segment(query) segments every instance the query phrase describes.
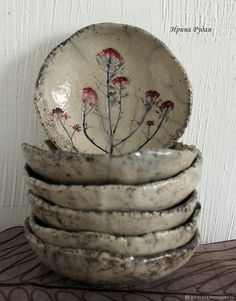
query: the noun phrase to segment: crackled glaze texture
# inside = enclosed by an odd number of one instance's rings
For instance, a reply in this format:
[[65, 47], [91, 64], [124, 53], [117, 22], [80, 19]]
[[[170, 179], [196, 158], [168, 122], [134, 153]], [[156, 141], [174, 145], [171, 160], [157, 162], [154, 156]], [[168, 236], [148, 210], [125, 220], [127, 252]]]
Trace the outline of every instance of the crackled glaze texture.
[[35, 103], [43, 125], [49, 137], [60, 149], [72, 151], [91, 153], [106, 153], [116, 155], [138, 150], [144, 147], [154, 148], [171, 146], [182, 134], [188, 121], [191, 109], [191, 88], [186, 74], [183, 68], [167, 47], [159, 40], [150, 34], [138, 28], [132, 26], [108, 23], [91, 25], [78, 31], [67, 40], [51, 51], [40, 71], [36, 86]]
[[159, 279], [175, 271], [188, 261], [199, 243], [199, 236], [198, 231], [189, 243], [184, 246], [171, 251], [145, 256], [131, 256], [113, 255], [107, 252], [69, 248], [64, 248], [45, 243], [32, 233], [27, 220], [25, 224], [25, 233], [27, 238], [30, 243], [32, 248], [43, 263], [52, 270], [69, 278], [92, 284], [117, 287], [134, 286], [142, 285], [146, 283], [149, 285]]
[[190, 241], [195, 233], [197, 228], [197, 224], [201, 208], [200, 204], [198, 204], [192, 216], [182, 225], [176, 228], [166, 231], [159, 231], [137, 236], [116, 236], [104, 233], [84, 231], [72, 231], [60, 230], [53, 228], [42, 222], [31, 214], [29, 221], [30, 227], [35, 235], [39, 237], [43, 241], [61, 247], [72, 248], [91, 249], [99, 251], [106, 251], [114, 253], [133, 256], [140, 255], [148, 255], [157, 253], [177, 248], [184, 245]]
[[202, 159], [200, 154], [190, 167], [177, 175], [168, 179], [147, 184], [141, 185], [83, 185], [62, 185], [50, 184], [40, 179], [26, 166], [24, 170], [24, 176], [29, 188], [34, 194], [43, 198], [57, 205], [68, 208], [86, 210], [116, 210], [120, 211], [139, 210], [144, 210], [149, 211], [153, 210], [157, 211], [169, 208], [177, 204], [184, 199], [195, 189], [200, 177], [202, 164]]
[[187, 168], [193, 163], [199, 152], [194, 146], [189, 146], [178, 143], [173, 149], [160, 149], [144, 150], [120, 156], [99, 155], [93, 154], [81, 154], [57, 150], [47, 141], [37, 146], [31, 145], [24, 143], [22, 145], [23, 152], [26, 162], [34, 172], [51, 182], [65, 184], [117, 184], [142, 184], [167, 178], [175, 175]]
[[116, 211], [86, 211], [69, 209], [52, 204], [40, 198], [35, 196], [30, 192], [28, 194], [28, 198], [31, 205], [32, 211], [33, 214], [46, 223], [57, 228], [67, 230], [84, 230], [101, 232], [113, 234], [128, 235], [137, 235], [162, 230], [168, 230], [180, 225], [186, 221], [192, 214], [197, 201], [197, 193], [195, 191], [186, 199], [177, 206], [160, 212], [156, 211], [148, 212], [150, 211], [132, 211], [128, 212]]

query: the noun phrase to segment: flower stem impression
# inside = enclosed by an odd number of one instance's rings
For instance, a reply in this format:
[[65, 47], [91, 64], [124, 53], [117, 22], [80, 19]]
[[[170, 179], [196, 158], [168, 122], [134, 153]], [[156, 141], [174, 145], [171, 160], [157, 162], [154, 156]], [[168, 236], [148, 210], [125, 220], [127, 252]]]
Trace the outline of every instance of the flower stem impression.
[[[126, 88], [130, 85], [130, 79], [123, 75], [125, 61], [122, 55], [116, 50], [112, 48], [106, 48], [96, 53], [95, 57], [98, 65], [105, 74], [104, 81], [100, 80], [95, 77], [97, 91], [104, 96], [106, 104], [106, 112], [102, 114], [99, 110], [99, 102], [98, 95], [95, 89], [90, 86], [84, 87], [81, 92], [81, 96], [83, 105], [82, 120], [82, 125], [77, 123], [68, 127], [64, 124], [69, 117], [67, 113], [58, 107], [52, 110], [52, 115], [61, 125], [69, 139], [73, 150], [78, 151], [73, 142], [74, 135], [82, 130], [85, 136], [95, 147], [108, 154], [112, 155], [115, 149], [120, 146], [133, 136], [146, 123], [146, 132], [144, 141], [138, 146], [138, 150], [145, 146], [157, 133], [167, 119], [168, 115], [174, 108], [174, 104], [171, 100], [161, 101], [160, 94], [157, 90], [151, 89], [146, 91], [140, 99], [143, 106], [143, 114], [136, 120], [131, 120], [131, 125], [130, 130], [125, 137], [116, 137], [120, 122], [123, 122], [125, 107], [124, 102], [128, 95]], [[107, 135], [107, 145], [103, 146], [99, 145], [91, 135], [93, 131], [91, 131], [88, 125], [89, 121], [88, 117], [92, 113], [101, 120], [105, 134]], [[148, 119], [149, 112], [152, 112], [152, 119]], [[134, 127], [132, 121], [136, 121], [136, 125]], [[156, 120], [153, 119], [153, 113], [156, 117]]]
[[65, 125], [65, 121], [70, 117], [67, 112], [58, 107], [54, 108], [56, 109], [53, 109], [51, 114], [60, 124], [66, 133], [71, 143], [72, 148], [74, 151], [78, 151], [73, 142], [73, 139], [74, 133], [77, 131], [72, 127], [74, 130], [75, 131], [71, 134], [70, 134]]

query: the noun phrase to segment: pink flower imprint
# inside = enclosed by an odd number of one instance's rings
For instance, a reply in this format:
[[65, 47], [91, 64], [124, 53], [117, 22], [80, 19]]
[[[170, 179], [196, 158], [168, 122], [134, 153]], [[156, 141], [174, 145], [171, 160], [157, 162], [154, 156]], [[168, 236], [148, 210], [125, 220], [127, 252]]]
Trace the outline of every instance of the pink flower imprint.
[[[95, 58], [98, 65], [103, 73], [103, 77], [100, 73], [98, 78], [94, 76], [96, 81], [81, 89], [81, 98], [83, 106], [82, 115], [82, 121], [71, 125], [66, 124], [66, 120], [71, 117], [59, 107], [54, 108], [51, 114], [61, 125], [68, 137], [74, 150], [78, 151], [73, 142], [74, 137], [80, 132], [96, 147], [102, 151], [112, 155], [115, 149], [119, 153], [121, 153], [121, 145], [131, 138], [135, 133], [139, 131], [143, 138], [136, 150], [138, 150], [145, 146], [157, 133], [163, 125], [168, 119], [170, 113], [175, 107], [173, 100], [162, 100], [160, 92], [155, 89], [155, 87], [148, 90], [139, 95], [140, 87], [133, 91], [131, 96], [127, 93], [128, 87], [132, 85], [132, 80], [124, 75], [125, 59], [116, 49], [109, 47], [99, 51], [95, 54]], [[106, 145], [98, 145], [101, 139], [97, 139], [94, 129], [99, 125], [90, 123], [100, 118], [99, 126], [104, 130]], [[136, 100], [133, 105], [138, 107], [127, 114], [127, 107], [124, 105], [128, 102], [132, 102]], [[120, 124], [127, 124], [127, 135], [122, 137], [123, 131], [119, 134]], [[128, 124], [125, 119], [129, 116]], [[104, 98], [104, 103], [101, 102], [101, 98]], [[93, 116], [96, 118], [89, 118]]]

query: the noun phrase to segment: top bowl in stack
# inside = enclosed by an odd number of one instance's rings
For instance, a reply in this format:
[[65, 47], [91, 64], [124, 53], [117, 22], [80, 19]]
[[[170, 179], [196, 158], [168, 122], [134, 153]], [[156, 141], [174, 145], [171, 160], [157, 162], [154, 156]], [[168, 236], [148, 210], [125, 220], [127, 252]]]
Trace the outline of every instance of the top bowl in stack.
[[53, 183], [62, 184], [126, 184], [135, 185], [147, 183], [165, 179], [172, 177], [190, 167], [200, 152], [195, 147], [185, 145], [178, 143], [172, 149], [168, 148], [160, 149], [146, 149], [119, 156], [111, 156], [107, 154], [95, 154], [77, 153], [59, 150], [54, 147], [50, 141], [46, 141], [37, 146], [23, 143], [22, 147], [26, 163], [30, 166], [32, 170], [43, 178]]
[[[151, 34], [132, 26], [107, 23], [89, 26], [79, 31], [57, 47], [50, 53], [40, 71], [36, 86], [35, 103], [43, 126], [50, 140], [35, 146], [24, 143], [22, 147], [27, 164], [24, 171], [26, 181], [29, 186], [29, 198], [33, 215], [26, 223], [26, 235], [33, 248], [44, 263], [54, 270], [70, 278], [95, 284], [120, 285], [137, 284], [154, 281], [175, 270], [185, 263], [191, 256], [199, 241], [196, 224], [200, 210], [195, 189], [200, 176], [202, 161], [200, 152], [194, 146], [187, 146], [176, 142], [186, 128], [191, 109], [191, 87], [184, 69], [166, 46]], [[95, 266], [102, 274], [94, 272]]]

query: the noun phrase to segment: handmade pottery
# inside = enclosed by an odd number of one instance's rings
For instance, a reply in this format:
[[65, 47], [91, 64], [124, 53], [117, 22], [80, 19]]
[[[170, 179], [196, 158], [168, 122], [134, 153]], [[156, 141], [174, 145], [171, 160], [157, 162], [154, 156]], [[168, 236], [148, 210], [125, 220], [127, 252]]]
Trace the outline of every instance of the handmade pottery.
[[24, 143], [22, 145], [23, 152], [26, 162], [34, 172], [48, 181], [53, 183], [70, 184], [106, 184], [110, 183], [117, 184], [129, 184], [134, 185], [147, 183], [168, 178], [177, 174], [190, 166], [197, 156], [199, 152], [194, 146], [189, 146], [178, 143], [173, 149], [142, 150], [132, 153], [120, 156], [98, 155], [80, 154], [56, 150], [47, 142], [43, 145], [36, 146]]
[[147, 283], [149, 285], [159, 279], [175, 271], [188, 261], [191, 257], [199, 242], [199, 234], [197, 233], [189, 243], [182, 247], [173, 250], [147, 256], [127, 256], [117, 255], [106, 252], [72, 248], [64, 248], [56, 246], [52, 244], [46, 243], [33, 234], [29, 226], [28, 220], [26, 220], [25, 227], [25, 234], [32, 248], [43, 263], [52, 270], [66, 277], [89, 284], [120, 287], [139, 286]]
[[200, 177], [202, 163], [202, 159], [200, 155], [198, 156], [192, 165], [187, 169], [175, 176], [164, 180], [142, 185], [85, 185], [61, 185], [51, 184], [41, 180], [26, 166], [24, 170], [24, 176], [29, 188], [34, 194], [43, 198], [57, 205], [68, 208], [86, 210], [102, 210], [106, 211], [111, 210], [123, 211], [136, 210], [149, 211], [153, 210], [157, 211], [169, 208], [177, 204], [184, 199], [195, 189]]
[[181, 65], [167, 47], [159, 40], [147, 32], [133, 26], [108, 23], [91, 25], [82, 29], [52, 50], [46, 59], [40, 71], [36, 85], [35, 102], [41, 121], [48, 136], [58, 148], [69, 151], [118, 155], [138, 150], [144, 147], [151, 148], [170, 147], [183, 133], [188, 121], [191, 109], [191, 88], [186, 73]]
[[52, 204], [40, 198], [35, 196], [29, 191], [28, 196], [32, 211], [33, 214], [46, 223], [57, 228], [72, 231], [72, 230], [93, 231], [113, 234], [128, 235], [139, 235], [156, 231], [167, 230], [174, 228], [183, 223], [192, 215], [197, 199], [197, 193], [193, 192], [188, 198], [183, 201], [179, 205], [163, 211], [131, 211], [127, 212], [117, 211], [86, 211], [69, 209]]
[[140, 255], [149, 255], [177, 248], [184, 245], [190, 241], [196, 232], [198, 220], [201, 208], [198, 203], [193, 214], [185, 223], [178, 227], [165, 231], [159, 231], [137, 236], [116, 236], [108, 234], [96, 232], [82, 231], [73, 232], [73, 231], [60, 230], [53, 228], [42, 222], [33, 215], [30, 216], [29, 222], [31, 229], [35, 235], [39, 237], [43, 241], [58, 246], [69, 248], [91, 249], [99, 251], [106, 251], [114, 253], [133, 256]]

